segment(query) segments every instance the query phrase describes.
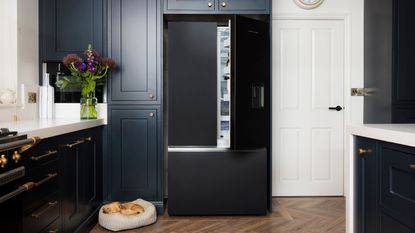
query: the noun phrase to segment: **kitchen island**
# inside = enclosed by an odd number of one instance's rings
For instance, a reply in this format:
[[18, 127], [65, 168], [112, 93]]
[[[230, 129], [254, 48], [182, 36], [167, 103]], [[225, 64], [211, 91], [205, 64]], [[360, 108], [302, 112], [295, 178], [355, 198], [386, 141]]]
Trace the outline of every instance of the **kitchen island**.
[[347, 204], [348, 232], [360, 233], [367, 232], [382, 232], [386, 233], [393, 232], [408, 233], [415, 232], [415, 214], [413, 210], [415, 210], [415, 124], [370, 124], [366, 125], [357, 125], [348, 127], [351, 145], [349, 161], [349, 178], [347, 196]]

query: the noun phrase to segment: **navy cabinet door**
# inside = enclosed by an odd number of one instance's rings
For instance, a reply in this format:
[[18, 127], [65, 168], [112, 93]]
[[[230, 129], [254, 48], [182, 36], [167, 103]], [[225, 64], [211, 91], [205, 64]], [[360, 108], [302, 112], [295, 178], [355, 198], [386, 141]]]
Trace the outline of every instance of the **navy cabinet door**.
[[151, 0], [109, 0], [108, 4], [109, 12], [109, 55], [117, 61], [118, 69], [110, 76], [109, 95], [109, 103], [122, 104], [144, 103], [159, 104], [161, 99], [160, 91], [161, 83], [160, 77], [161, 73], [159, 68], [161, 59], [159, 35], [160, 24], [159, 11], [160, 6], [159, 1]]
[[377, 176], [376, 152], [377, 146], [376, 141], [366, 138], [356, 137], [355, 150], [355, 174], [354, 178], [355, 182], [355, 233], [377, 233], [377, 219], [378, 207]]
[[158, 162], [159, 160], [157, 142], [157, 132], [158, 118], [160, 113], [158, 109], [128, 109], [116, 107], [112, 107], [110, 111], [111, 139], [111, 143], [112, 195], [112, 200], [119, 200], [130, 201], [139, 198], [143, 198], [152, 201], [158, 200], [159, 190], [157, 186], [158, 176], [161, 172], [158, 168]]
[[205, 11], [210, 12], [215, 10], [216, 6], [217, 0], [191, 0], [193, 1], [185, 0], [164, 0], [164, 3], [165, 11], [195, 11], [193, 12], [201, 11]]
[[269, 10], [270, 4], [269, 0], [219, 0], [218, 5], [220, 7], [218, 7], [220, 11], [237, 11], [235, 12], [242, 11], [253, 11], [266, 12]]
[[63, 216], [65, 232], [74, 232], [102, 202], [102, 162], [101, 158], [102, 152], [102, 133], [99, 128], [77, 132], [63, 137], [62, 140], [63, 145], [62, 149], [64, 177], [64, 182], [62, 185], [64, 192], [64, 201]]
[[98, 52], [103, 53], [103, 48], [104, 22], [103, 17], [104, 7], [103, 0], [39, 0], [40, 24], [40, 56], [42, 61], [60, 61], [63, 57], [69, 53], [82, 53], [90, 43]]
[[381, 143], [380, 164], [380, 204], [383, 214], [400, 223], [415, 232], [415, 215], [414, 211], [415, 207], [415, 149], [388, 143]]

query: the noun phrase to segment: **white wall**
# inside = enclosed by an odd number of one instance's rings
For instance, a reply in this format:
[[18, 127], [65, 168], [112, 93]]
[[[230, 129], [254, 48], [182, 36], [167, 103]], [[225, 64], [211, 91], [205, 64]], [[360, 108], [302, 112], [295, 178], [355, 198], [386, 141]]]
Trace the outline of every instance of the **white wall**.
[[[18, 107], [16, 111], [13, 109], [0, 109], [0, 121], [10, 121], [16, 113], [19, 120], [34, 119], [37, 117], [37, 104], [28, 104], [26, 96], [28, 91], [37, 91], [38, 79], [38, 62], [39, 58], [38, 45], [38, 0], [19, 0], [15, 1], [5, 0], [0, 0], [0, 25], [5, 24], [10, 28], [10, 38], [13, 38], [7, 48], [7, 53], [12, 54], [13, 60], [11, 60], [14, 70], [5, 76], [0, 75], [0, 79], [4, 79], [17, 80], [17, 91], [21, 92], [20, 84], [25, 84], [25, 93], [18, 93], [19, 96], [24, 95], [24, 100], [23, 107]], [[8, 17], [13, 11], [15, 16], [16, 17]], [[1, 47], [3, 52], [3, 47]]]

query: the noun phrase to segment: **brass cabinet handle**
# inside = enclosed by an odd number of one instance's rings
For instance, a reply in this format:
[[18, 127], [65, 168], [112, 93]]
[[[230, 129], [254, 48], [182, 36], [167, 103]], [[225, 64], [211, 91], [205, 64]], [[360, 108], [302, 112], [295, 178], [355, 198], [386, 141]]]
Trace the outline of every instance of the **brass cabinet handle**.
[[40, 156], [33, 156], [32, 155], [31, 160], [36, 161], [41, 160], [50, 156], [57, 154], [59, 152], [56, 150], [52, 150], [54, 151], [49, 151], [45, 154]]
[[59, 230], [57, 229], [52, 229], [47, 232], [49, 233], [58, 233]]
[[78, 145], [85, 143], [87, 140], [88, 142], [92, 141], [92, 137], [88, 137], [84, 139], [81, 139], [71, 144], [66, 144], [65, 146], [69, 148], [72, 148]]
[[374, 152], [370, 149], [359, 148], [358, 150], [358, 154], [359, 156], [363, 156], [367, 154]]
[[47, 182], [58, 176], [58, 173], [49, 173], [47, 176], [47, 177], [36, 183], [33, 184], [35, 185], [33, 186], [38, 187]]
[[413, 171], [415, 172], [415, 164], [411, 164], [410, 166], [409, 164], [409, 168]]
[[154, 117], [155, 115], [156, 114], [152, 112], [150, 113], [149, 114], [150, 117]]
[[53, 201], [55, 202], [48, 202], [47, 206], [41, 210], [37, 213], [32, 213], [31, 216], [36, 219], [43, 215], [45, 213], [53, 207], [57, 205], [58, 203], [58, 201]]

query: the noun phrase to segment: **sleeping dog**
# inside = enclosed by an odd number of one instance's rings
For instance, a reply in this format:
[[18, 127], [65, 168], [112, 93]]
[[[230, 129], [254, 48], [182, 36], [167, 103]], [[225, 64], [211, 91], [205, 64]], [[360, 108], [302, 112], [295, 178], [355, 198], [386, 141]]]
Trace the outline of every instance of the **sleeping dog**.
[[122, 204], [119, 202], [113, 202], [103, 206], [103, 213], [108, 214], [116, 213], [120, 213], [124, 215], [134, 215], [139, 214], [144, 212], [144, 208], [141, 206], [137, 204], [131, 202]]

